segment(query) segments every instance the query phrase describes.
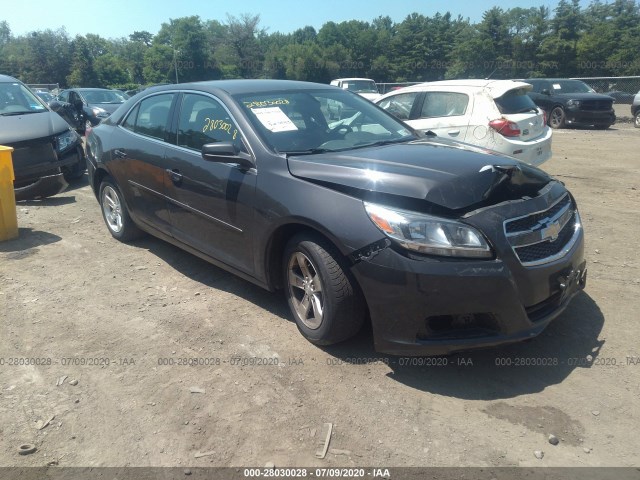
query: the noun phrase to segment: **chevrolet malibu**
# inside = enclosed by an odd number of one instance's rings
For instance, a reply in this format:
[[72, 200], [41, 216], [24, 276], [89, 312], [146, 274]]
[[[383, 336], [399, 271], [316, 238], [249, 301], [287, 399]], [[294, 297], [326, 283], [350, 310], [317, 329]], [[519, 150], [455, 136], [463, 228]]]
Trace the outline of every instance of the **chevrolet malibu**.
[[[582, 226], [575, 200], [563, 185], [542, 171], [514, 159], [436, 137], [423, 137], [389, 114], [354, 93], [326, 85], [276, 80], [228, 80], [154, 87], [131, 98], [88, 134], [89, 177], [110, 234], [121, 241], [131, 241], [143, 232], [151, 233], [268, 290], [283, 290], [300, 333], [314, 344], [329, 345], [355, 336], [365, 321], [371, 321], [376, 349], [389, 354], [432, 355], [520, 341], [537, 335], [564, 310], [586, 281]], [[356, 114], [352, 123], [332, 122], [326, 108], [328, 101], [339, 103]]]

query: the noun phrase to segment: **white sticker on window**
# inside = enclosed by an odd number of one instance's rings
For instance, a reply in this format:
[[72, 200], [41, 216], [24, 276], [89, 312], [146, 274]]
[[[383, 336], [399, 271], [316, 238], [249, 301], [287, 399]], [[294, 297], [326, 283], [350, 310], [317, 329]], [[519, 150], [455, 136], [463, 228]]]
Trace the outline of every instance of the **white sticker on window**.
[[562, 88], [561, 85], [556, 83], [557, 84], [553, 84], [553, 88], [559, 90]]
[[254, 108], [252, 111], [263, 125], [269, 130], [273, 132], [281, 132], [299, 130], [296, 126], [286, 115], [281, 109], [280, 107], [269, 107], [265, 108]]

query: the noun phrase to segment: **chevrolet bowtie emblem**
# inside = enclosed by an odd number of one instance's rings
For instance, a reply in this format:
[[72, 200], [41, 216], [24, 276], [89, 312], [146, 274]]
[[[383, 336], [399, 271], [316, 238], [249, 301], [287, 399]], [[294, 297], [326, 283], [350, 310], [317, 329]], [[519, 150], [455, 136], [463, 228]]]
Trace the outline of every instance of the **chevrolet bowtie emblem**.
[[558, 237], [560, 230], [560, 226], [559, 222], [554, 222], [550, 224], [543, 228], [541, 233], [543, 240], [555, 241]]

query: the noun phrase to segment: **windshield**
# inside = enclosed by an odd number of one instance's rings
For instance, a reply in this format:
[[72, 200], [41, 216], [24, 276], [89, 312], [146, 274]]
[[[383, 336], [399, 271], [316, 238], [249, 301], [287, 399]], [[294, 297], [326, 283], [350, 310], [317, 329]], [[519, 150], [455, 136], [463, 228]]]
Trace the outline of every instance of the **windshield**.
[[377, 87], [374, 81], [368, 80], [350, 80], [343, 84], [346, 85], [346, 89], [358, 93], [378, 93]]
[[560, 81], [552, 81], [552, 87], [555, 93], [596, 93], [593, 89], [583, 82], [578, 80], [564, 80]]
[[88, 104], [119, 104], [123, 103], [128, 98], [123, 92], [112, 90], [80, 90], [81, 93], [85, 99]]
[[[234, 97], [255, 129], [267, 145], [276, 152], [294, 154], [309, 154], [358, 148], [379, 144], [412, 140], [417, 138], [406, 126], [365, 99], [348, 92], [333, 89], [327, 90], [300, 90], [238, 95]], [[333, 121], [330, 111], [341, 110], [340, 120]]]
[[37, 113], [47, 111], [46, 107], [40, 99], [30, 90], [21, 83], [13, 82], [0, 83], [0, 115], [4, 116]]

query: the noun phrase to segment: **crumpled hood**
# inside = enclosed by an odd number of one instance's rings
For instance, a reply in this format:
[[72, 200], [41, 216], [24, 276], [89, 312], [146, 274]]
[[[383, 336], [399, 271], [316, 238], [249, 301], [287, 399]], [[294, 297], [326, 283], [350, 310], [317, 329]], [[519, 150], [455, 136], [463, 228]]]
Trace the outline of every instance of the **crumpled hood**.
[[48, 110], [45, 110], [41, 112], [10, 116], [0, 116], [0, 145], [11, 145], [22, 141], [48, 137], [53, 135], [62, 133], [69, 130], [69, 126], [65, 120], [57, 114]]
[[520, 198], [525, 195], [534, 196], [537, 191], [552, 180], [546, 173], [509, 157], [498, 155], [482, 149], [438, 138], [434, 139], [424, 139], [407, 143], [355, 149], [351, 151], [288, 157], [289, 172], [294, 176], [327, 185], [343, 186], [365, 191], [382, 193], [423, 200], [448, 209], [456, 210], [499, 199]]

